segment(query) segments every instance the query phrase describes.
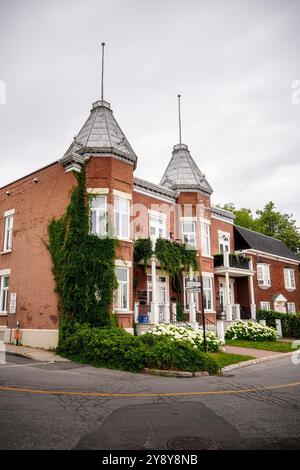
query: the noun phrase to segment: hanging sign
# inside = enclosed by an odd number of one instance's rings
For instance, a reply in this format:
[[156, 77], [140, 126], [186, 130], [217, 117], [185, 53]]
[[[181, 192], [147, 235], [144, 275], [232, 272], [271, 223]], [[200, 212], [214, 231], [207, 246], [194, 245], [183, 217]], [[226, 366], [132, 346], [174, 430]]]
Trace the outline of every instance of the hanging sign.
[[186, 289], [195, 292], [199, 292], [201, 289], [201, 283], [200, 281], [188, 280], [186, 282]]

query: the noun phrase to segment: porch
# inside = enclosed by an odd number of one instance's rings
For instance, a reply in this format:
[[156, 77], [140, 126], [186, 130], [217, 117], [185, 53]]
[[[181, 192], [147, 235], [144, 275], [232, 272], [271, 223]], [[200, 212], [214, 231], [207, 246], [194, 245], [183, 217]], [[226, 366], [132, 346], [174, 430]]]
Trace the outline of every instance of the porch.
[[[254, 275], [252, 259], [244, 255], [237, 252], [231, 255], [228, 251], [214, 256], [214, 269], [216, 292], [217, 314], [217, 318], [228, 322], [251, 319], [256, 320], [256, 307], [254, 293], [254, 288], [253, 279]], [[246, 295], [244, 291], [243, 296], [237, 287], [242, 279], [247, 281], [247, 286], [243, 285], [243, 291], [247, 290], [247, 295], [249, 299], [245, 299]], [[236, 302], [236, 297], [242, 297], [243, 303]]]

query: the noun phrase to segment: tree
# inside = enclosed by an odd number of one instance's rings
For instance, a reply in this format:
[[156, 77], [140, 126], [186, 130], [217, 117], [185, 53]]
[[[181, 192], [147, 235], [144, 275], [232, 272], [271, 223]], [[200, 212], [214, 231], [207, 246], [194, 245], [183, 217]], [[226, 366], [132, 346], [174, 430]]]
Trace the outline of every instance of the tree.
[[233, 203], [228, 203], [220, 207], [226, 210], [233, 212], [235, 216], [235, 224], [279, 239], [289, 247], [293, 251], [298, 254], [300, 253], [300, 236], [299, 229], [296, 224], [296, 221], [291, 214], [281, 213], [275, 209], [275, 204], [271, 201], [269, 201], [262, 210], [256, 210], [256, 218], [252, 215], [252, 210], [245, 208], [237, 209]]

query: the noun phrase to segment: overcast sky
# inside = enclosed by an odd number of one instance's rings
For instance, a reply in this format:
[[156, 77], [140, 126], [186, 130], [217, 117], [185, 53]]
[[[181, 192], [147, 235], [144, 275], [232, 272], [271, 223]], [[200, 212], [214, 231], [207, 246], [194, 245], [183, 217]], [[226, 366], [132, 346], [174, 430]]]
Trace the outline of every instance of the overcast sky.
[[237, 207], [262, 208], [267, 201], [273, 200], [281, 211], [292, 213], [300, 223], [300, 104], [292, 104], [292, 83], [300, 78], [300, 1], [250, 0], [241, 1], [193, 0], [0, 0], [0, 80], [6, 84], [6, 104], [0, 104], [0, 187], [5, 184], [61, 157], [87, 118], [93, 101], [100, 97], [100, 43], [106, 41], [106, 53], [104, 98], [110, 102], [116, 118], [138, 156], [137, 176], [158, 183], [171, 156], [172, 146], [178, 142], [177, 109], [177, 93], [182, 94], [182, 124], [183, 142], [188, 145], [192, 155], [214, 189], [212, 203], [236, 202]]

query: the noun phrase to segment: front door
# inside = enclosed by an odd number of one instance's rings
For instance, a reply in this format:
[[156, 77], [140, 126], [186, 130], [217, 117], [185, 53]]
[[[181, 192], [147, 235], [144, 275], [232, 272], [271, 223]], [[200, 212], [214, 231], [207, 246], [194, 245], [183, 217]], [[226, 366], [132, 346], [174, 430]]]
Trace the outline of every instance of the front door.
[[229, 286], [229, 294], [230, 298], [229, 299], [229, 303], [227, 300], [227, 296], [225, 282], [220, 282], [219, 285], [220, 299], [220, 303], [222, 312], [226, 311], [225, 310], [225, 307], [228, 303], [232, 305], [234, 304], [234, 292], [233, 283], [230, 283]]
[[[168, 276], [163, 276], [157, 275], [157, 296], [156, 301], [159, 307], [159, 321], [163, 323], [166, 319], [166, 305], [168, 302], [169, 295], [168, 288]], [[147, 278], [147, 287], [148, 299], [148, 303], [152, 303], [152, 280], [150, 274]]]

